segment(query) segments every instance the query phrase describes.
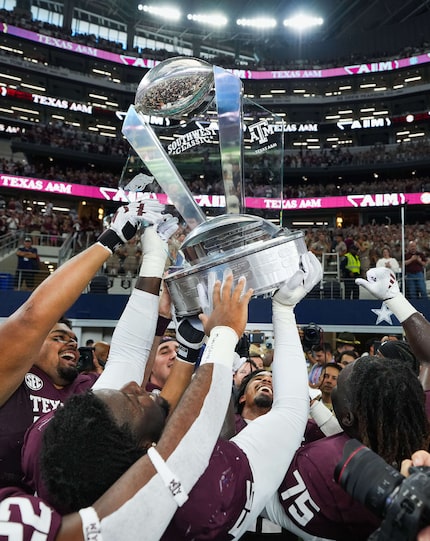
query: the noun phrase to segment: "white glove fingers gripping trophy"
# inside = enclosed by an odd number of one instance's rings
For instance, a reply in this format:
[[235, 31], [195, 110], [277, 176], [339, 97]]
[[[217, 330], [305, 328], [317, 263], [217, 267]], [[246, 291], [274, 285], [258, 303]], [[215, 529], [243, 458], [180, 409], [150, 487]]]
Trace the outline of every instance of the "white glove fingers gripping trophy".
[[301, 255], [299, 261], [299, 268], [290, 278], [274, 295], [274, 300], [285, 305], [294, 306], [308, 294], [322, 279], [323, 274], [321, 264], [317, 257], [311, 251]]
[[104, 231], [96, 240], [112, 254], [120, 246], [134, 237], [138, 230], [146, 221], [146, 225], [151, 224], [157, 224], [165, 219], [162, 213], [164, 210], [164, 205], [155, 200], [148, 199], [143, 201], [130, 203], [122, 206], [117, 210], [112, 219], [109, 228]]
[[119, 208], [113, 217], [111, 223], [110, 228], [116, 232], [123, 242], [130, 240], [136, 233], [139, 226], [143, 224], [157, 224], [165, 219], [163, 213], [165, 206], [156, 200], [147, 199], [143, 201], [130, 203]]
[[197, 288], [197, 292], [201, 309], [204, 314], [208, 316], [212, 313], [213, 309], [213, 289], [215, 284], [217, 280], [217, 273], [214, 271], [210, 271], [208, 274], [207, 285], [201, 282], [198, 283]]
[[[213, 291], [215, 283], [218, 280], [216, 271], [210, 271], [208, 274], [207, 286], [200, 282], [197, 286], [197, 291], [200, 304], [203, 313], [208, 316], [212, 313], [213, 309]], [[233, 274], [232, 270], [228, 268], [223, 271], [223, 277], [221, 287], [221, 296], [222, 294], [222, 287], [227, 277]], [[241, 276], [245, 281], [243, 289], [242, 295], [246, 292], [246, 277]]]
[[370, 292], [376, 298], [384, 301], [396, 297], [400, 292], [396, 277], [392, 270], [384, 267], [380, 267], [369, 269], [366, 274], [367, 280], [358, 277], [355, 281], [357, 285], [361, 286]]
[[167, 215], [163, 215], [163, 220], [159, 222], [156, 228], [157, 233], [162, 240], [168, 241], [173, 234], [177, 231], [178, 227], [178, 218], [174, 217], [170, 214], [165, 214]]

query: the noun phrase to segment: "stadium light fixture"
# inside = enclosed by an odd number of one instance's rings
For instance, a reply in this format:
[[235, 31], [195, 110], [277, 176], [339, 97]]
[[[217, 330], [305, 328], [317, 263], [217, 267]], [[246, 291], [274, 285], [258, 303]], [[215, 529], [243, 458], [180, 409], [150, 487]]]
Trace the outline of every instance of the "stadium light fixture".
[[275, 28], [277, 24], [275, 19], [271, 18], [255, 18], [251, 19], [237, 19], [236, 24], [239, 26], [245, 26], [252, 27], [258, 29], [268, 29]]
[[321, 17], [317, 17], [300, 13], [284, 20], [282, 24], [286, 27], [289, 27], [299, 32], [306, 30], [310, 28], [322, 25], [324, 21]]
[[171, 6], [166, 5], [160, 6], [156, 6], [138, 4], [138, 10], [149, 14], [167, 19], [173, 21], [178, 21], [181, 17], [181, 12], [175, 8]]
[[205, 24], [213, 26], [222, 27], [228, 23], [228, 19], [222, 14], [218, 13], [213, 13], [211, 14], [188, 14], [187, 19], [198, 23]]

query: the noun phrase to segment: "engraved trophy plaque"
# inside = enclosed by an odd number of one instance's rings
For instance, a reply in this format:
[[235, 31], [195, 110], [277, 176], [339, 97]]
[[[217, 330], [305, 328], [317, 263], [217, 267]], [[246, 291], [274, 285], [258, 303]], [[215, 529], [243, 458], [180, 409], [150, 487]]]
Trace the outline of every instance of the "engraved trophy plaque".
[[[203, 311], [201, 291], [207, 293], [215, 279], [221, 279], [227, 270], [232, 271], [235, 283], [242, 275], [247, 278], [247, 287], [253, 287], [255, 296], [269, 294], [292, 276], [299, 269], [299, 255], [307, 251], [303, 231], [293, 232], [275, 225], [269, 220], [243, 212], [247, 207], [245, 174], [254, 180], [254, 189], [271, 190], [272, 196], [282, 198], [283, 120], [247, 98], [245, 113], [243, 90], [240, 78], [224, 69], [198, 59], [178, 57], [167, 60], [148, 71], [140, 83], [136, 93], [135, 105], [130, 106], [123, 124], [123, 133], [138, 156], [181, 215], [190, 230], [181, 247], [184, 258], [184, 265], [164, 279], [179, 316], [192, 315]], [[196, 201], [186, 183], [197, 176], [222, 185], [225, 199], [225, 214], [208, 219]], [[124, 189], [142, 191], [145, 185], [142, 175], [123, 185]], [[151, 119], [162, 119], [161, 127], [155, 123], [151, 123]], [[246, 159], [244, 168], [244, 150]]]

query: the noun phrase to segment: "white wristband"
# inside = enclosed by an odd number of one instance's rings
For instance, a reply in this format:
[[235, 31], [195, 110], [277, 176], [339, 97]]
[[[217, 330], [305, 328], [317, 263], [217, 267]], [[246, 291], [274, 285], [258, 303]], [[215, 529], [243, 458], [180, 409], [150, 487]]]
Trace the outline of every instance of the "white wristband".
[[412, 315], [418, 311], [401, 293], [395, 297], [384, 301], [388, 308], [392, 311], [399, 321], [401, 324]]
[[234, 357], [234, 350], [238, 341], [238, 337], [235, 331], [231, 327], [225, 326], [217, 326], [212, 329], [200, 363], [200, 364], [211, 363], [222, 364], [231, 370], [233, 365]]
[[99, 518], [94, 508], [89, 506], [88, 508], [80, 509], [79, 514], [81, 518], [84, 541], [102, 541], [102, 537], [101, 526]]
[[177, 505], [180, 507], [188, 500], [188, 495], [178, 477], [174, 475], [166, 463], [154, 447], [150, 447], [147, 452], [147, 454], [166, 487], [169, 489]]

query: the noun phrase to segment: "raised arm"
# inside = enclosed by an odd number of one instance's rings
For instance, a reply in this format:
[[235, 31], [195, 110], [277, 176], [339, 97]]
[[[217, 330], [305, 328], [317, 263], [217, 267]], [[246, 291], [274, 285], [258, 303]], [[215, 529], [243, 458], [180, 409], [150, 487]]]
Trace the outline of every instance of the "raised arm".
[[152, 223], [154, 219], [160, 219], [160, 213], [164, 207], [153, 200], [142, 203], [136, 203], [120, 207], [115, 216], [109, 229], [102, 233], [96, 244], [71, 259], [59, 268], [38, 286], [25, 303], [12, 314], [0, 327], [1, 356], [0, 361], [0, 405], [4, 404], [21, 383], [26, 373], [30, 368], [46, 336], [52, 327], [77, 299], [100, 267], [110, 256], [116, 248], [134, 236], [143, 219]]
[[303, 437], [309, 410], [309, 389], [305, 359], [295, 319], [294, 306], [321, 280], [322, 272], [321, 264], [313, 253], [309, 252], [301, 256], [300, 269], [273, 297], [272, 306], [275, 343], [272, 368], [273, 378], [273, 406], [269, 412], [250, 423], [236, 436], [231, 440], [243, 450], [247, 456], [253, 472], [254, 482], [254, 491], [252, 504], [246, 519], [241, 521], [230, 532], [237, 540], [257, 517], [270, 497], [277, 489]]
[[147, 227], [143, 235], [143, 259], [136, 285], [130, 297], [112, 336], [109, 360], [103, 373], [94, 384], [93, 389], [119, 389], [129, 382], [134, 381], [140, 385], [143, 381], [146, 364], [151, 350], [157, 325], [160, 287], [168, 253], [167, 241], [177, 228], [177, 218], [170, 217], [156, 225]]

